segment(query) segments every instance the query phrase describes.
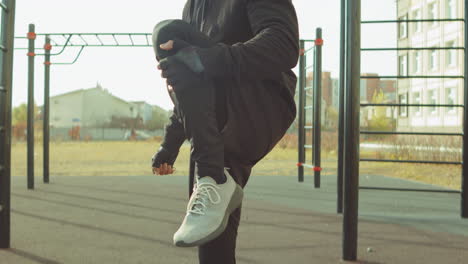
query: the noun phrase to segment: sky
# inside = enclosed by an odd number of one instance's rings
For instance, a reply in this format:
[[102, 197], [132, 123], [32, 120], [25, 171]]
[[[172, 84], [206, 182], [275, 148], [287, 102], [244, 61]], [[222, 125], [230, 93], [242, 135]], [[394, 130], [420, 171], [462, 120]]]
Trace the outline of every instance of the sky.
[[[36, 33], [150, 33], [155, 24], [164, 19], [176, 19], [181, 17], [182, 9], [186, 0], [134, 0], [130, 1], [116, 0], [82, 0], [78, 1], [50, 0], [17, 0], [16, 13], [15, 36], [26, 36], [30, 22], [36, 25]], [[173, 107], [165, 87], [165, 83], [156, 68], [156, 62], [152, 48], [85, 48], [79, 60], [74, 65], [51, 65], [51, 96], [75, 90], [96, 87], [97, 82], [114, 95], [128, 101], [145, 101], [168, 110]], [[298, 16], [300, 32], [300, 37], [306, 39], [315, 39], [315, 29], [320, 26], [323, 30], [323, 71], [331, 71], [334, 78], [339, 76], [340, 0], [293, 0]], [[396, 47], [396, 25], [392, 24], [362, 25], [362, 47]], [[27, 101], [27, 58], [25, 50], [16, 50], [14, 60], [13, 105], [16, 106]], [[380, 52], [378, 53], [363, 53], [361, 71], [389, 75], [396, 74], [396, 57], [394, 53]], [[362, 20], [381, 19], [396, 19], [396, 0], [362, 0]], [[35, 66], [35, 100], [38, 105], [43, 105], [44, 72], [43, 57], [37, 55]], [[52, 62], [71, 62], [79, 50], [75, 48], [69, 48], [62, 55], [53, 57]], [[26, 42], [18, 39], [15, 43], [17, 48], [26, 46]], [[43, 39], [37, 39], [36, 47], [44, 46]], [[55, 48], [52, 52], [57, 52], [60, 48]]]

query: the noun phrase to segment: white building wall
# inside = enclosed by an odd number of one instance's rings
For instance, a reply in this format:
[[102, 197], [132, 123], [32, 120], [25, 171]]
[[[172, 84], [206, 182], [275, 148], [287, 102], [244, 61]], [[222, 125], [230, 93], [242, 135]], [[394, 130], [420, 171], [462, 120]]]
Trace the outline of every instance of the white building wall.
[[[421, 22], [421, 23], [408, 23], [406, 37], [398, 36], [398, 47], [446, 47], [451, 44], [456, 47], [463, 47], [463, 22]], [[399, 79], [398, 84], [398, 95], [407, 94], [408, 103], [413, 104], [417, 103], [430, 104], [435, 100], [435, 104], [451, 104], [447, 89], [452, 87], [456, 89], [456, 94], [454, 104], [463, 104], [463, 79], [417, 79], [403, 80]], [[408, 116], [399, 115], [397, 124], [400, 130], [459, 130], [462, 123], [462, 112], [460, 108], [451, 109], [443, 108], [433, 109], [426, 107], [420, 109], [412, 107], [407, 110]], [[463, 51], [455, 51], [456, 62], [451, 65], [447, 62], [451, 53], [446, 50], [435, 50], [435, 57], [430, 50], [419, 51], [419, 65], [416, 56], [417, 51], [398, 51], [399, 56], [408, 55], [408, 75], [440, 75], [444, 76], [453, 75], [463, 75]], [[435, 18], [463, 18], [463, 0], [453, 0], [456, 8], [452, 17], [448, 17], [448, 7], [449, 0], [398, 0], [398, 18], [408, 17], [408, 19], [430, 19], [432, 15], [431, 6], [435, 4]], [[430, 96], [433, 90], [436, 97]], [[430, 65], [436, 65], [435, 69]]]
[[80, 90], [74, 93], [70, 93], [60, 96], [51, 97], [50, 104], [50, 125], [53, 127], [72, 127], [78, 123], [76, 121], [82, 120], [83, 114], [83, 109], [82, 105], [83, 99], [83, 94]]
[[87, 127], [99, 127], [108, 123], [112, 120], [112, 116], [119, 117], [135, 117], [136, 110], [132, 104], [122, 100], [112, 95], [105, 90], [97, 89], [90, 89], [85, 92], [83, 99], [83, 113], [82, 126]]

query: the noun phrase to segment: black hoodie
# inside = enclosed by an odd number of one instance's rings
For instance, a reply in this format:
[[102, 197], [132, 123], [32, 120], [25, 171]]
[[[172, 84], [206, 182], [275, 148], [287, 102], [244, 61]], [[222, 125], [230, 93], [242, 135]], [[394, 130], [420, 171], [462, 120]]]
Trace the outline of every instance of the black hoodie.
[[[269, 107], [276, 107], [266, 103], [259, 105], [245, 105], [255, 111], [264, 112], [258, 114], [256, 126], [262, 131], [259, 135], [263, 137], [272, 133], [277, 134], [268, 136], [269, 146], [265, 153], [269, 151], [282, 136], [284, 132], [290, 124], [296, 115], [296, 107], [294, 99], [297, 78], [291, 69], [297, 64], [299, 53], [299, 41], [297, 16], [291, 0], [188, 0], [183, 11], [183, 20], [195, 26], [201, 31], [209, 36], [217, 45], [204, 49], [197, 49], [204, 67], [204, 73], [213, 77], [216, 83], [234, 88], [270, 90], [279, 92], [289, 108], [288, 120], [279, 121], [277, 111], [270, 111]], [[162, 146], [176, 153], [184, 140], [183, 127], [175, 113], [171, 118], [171, 122], [166, 128], [166, 135]], [[251, 132], [256, 130], [251, 127], [244, 129], [243, 135], [238, 135], [246, 144], [255, 143], [256, 138], [251, 139]], [[259, 104], [256, 98], [251, 98], [248, 103]], [[246, 118], [241, 116], [229, 118], [235, 123], [235, 119]], [[271, 123], [278, 123], [279, 128], [273, 129]]]
[[296, 84], [296, 77], [291, 70], [297, 64], [299, 53], [299, 41], [297, 16], [291, 0], [188, 0], [183, 11], [183, 20], [194, 25], [218, 44], [214, 47], [198, 51], [207, 74], [223, 79], [228, 78], [234, 80], [240, 85], [255, 85], [256, 81], [268, 80], [273, 81], [286, 88], [294, 95]]

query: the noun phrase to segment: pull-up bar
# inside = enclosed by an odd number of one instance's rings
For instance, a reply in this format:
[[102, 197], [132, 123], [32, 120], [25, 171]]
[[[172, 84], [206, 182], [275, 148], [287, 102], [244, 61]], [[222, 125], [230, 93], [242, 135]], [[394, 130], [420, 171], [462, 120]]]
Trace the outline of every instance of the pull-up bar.
[[[27, 47], [17, 47], [16, 50], [27, 50], [28, 60], [28, 109], [27, 132], [27, 163], [28, 170], [27, 183], [28, 189], [34, 189], [34, 122], [33, 115], [34, 105], [33, 101], [34, 89], [34, 61], [36, 56], [44, 56], [45, 73], [44, 84], [44, 123], [43, 130], [44, 137], [43, 158], [43, 183], [49, 183], [49, 125], [50, 105], [49, 101], [50, 83], [50, 65], [71, 65], [77, 62], [85, 47], [152, 47], [150, 39], [151, 33], [35, 33], [35, 24], [30, 24], [28, 33], [26, 37], [15, 37], [15, 39], [21, 39], [29, 41]], [[60, 55], [68, 48], [80, 48], [80, 49], [72, 62], [51, 62], [51, 57]], [[36, 47], [35, 44], [37, 37], [45, 37], [45, 43], [43, 47]], [[58, 53], [51, 53], [53, 46], [62, 48]], [[37, 50], [43, 50], [45, 53], [36, 53]]]

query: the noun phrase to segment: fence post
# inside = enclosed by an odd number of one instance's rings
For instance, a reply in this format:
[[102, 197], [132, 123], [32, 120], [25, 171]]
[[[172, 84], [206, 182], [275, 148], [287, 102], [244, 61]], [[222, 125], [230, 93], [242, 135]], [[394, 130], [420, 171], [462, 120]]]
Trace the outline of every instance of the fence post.
[[304, 110], [305, 104], [305, 70], [306, 65], [305, 56], [305, 41], [300, 39], [300, 46], [299, 69], [299, 85], [298, 89], [299, 99], [299, 103], [298, 110], [299, 108], [298, 121], [298, 164], [297, 162], [298, 170], [298, 181], [303, 183], [304, 179], [304, 169], [303, 165], [305, 162], [305, 151], [304, 147], [305, 143], [305, 108]]
[[44, 82], [44, 98], [43, 121], [43, 183], [49, 183], [49, 151], [50, 129], [50, 68], [51, 64], [50, 59], [51, 49], [52, 49], [50, 37], [47, 35], [45, 40], [44, 51], [45, 49], [44, 71], [45, 69]]
[[344, 127], [345, 107], [344, 103], [345, 85], [345, 62], [346, 34], [346, 14], [345, 10], [346, 5], [345, 0], [341, 0], [341, 11], [340, 46], [340, 66], [339, 89], [339, 111], [338, 134], [338, 149], [337, 153], [338, 157], [337, 172], [337, 213], [343, 213], [343, 174], [344, 152]]
[[14, 35], [15, 7], [15, 0], [2, 0], [3, 4], [8, 9], [0, 8], [3, 13], [0, 23], [0, 42], [2, 54], [0, 64], [0, 248], [10, 248], [10, 218], [11, 176], [11, 110], [13, 73]]
[[468, 0], [465, 0], [464, 13], [465, 17], [464, 26], [464, 105], [463, 130], [463, 152], [462, 183], [461, 206], [461, 214], [462, 218], [468, 218], [468, 161], [468, 152], [467, 154], [468, 146], [468, 140], [467, 136], [468, 130], [468, 27]]
[[323, 44], [322, 33], [322, 29], [317, 27], [316, 34], [315, 45], [314, 68], [314, 82], [313, 86], [314, 100], [314, 117], [313, 126], [314, 130], [313, 137], [313, 154], [314, 162], [313, 160], [314, 168], [314, 184], [315, 188], [320, 188], [321, 182], [321, 122], [321, 118], [322, 84], [322, 48]]
[[34, 24], [29, 24], [28, 39], [28, 54], [27, 52], [28, 60], [28, 100], [27, 123], [27, 185], [28, 189], [34, 189], [34, 74], [35, 50], [35, 41], [36, 37]]
[[360, 53], [361, 45], [360, 40], [361, 34], [360, 30], [361, 22], [361, 0], [347, 0], [346, 11], [347, 9], [346, 40], [346, 101], [345, 105], [346, 109], [345, 127], [344, 170], [344, 203], [343, 226], [343, 259], [347, 261], [356, 261], [357, 257], [358, 233], [358, 224], [359, 174], [359, 163], [360, 109]]

